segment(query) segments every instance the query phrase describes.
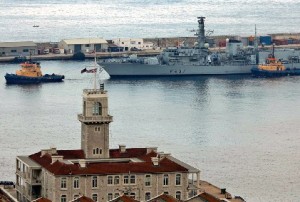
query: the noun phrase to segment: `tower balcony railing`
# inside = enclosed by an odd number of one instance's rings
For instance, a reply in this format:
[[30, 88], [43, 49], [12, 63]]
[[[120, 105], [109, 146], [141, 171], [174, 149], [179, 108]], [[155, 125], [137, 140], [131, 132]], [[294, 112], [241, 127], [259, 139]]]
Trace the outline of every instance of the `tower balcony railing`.
[[92, 122], [90, 123], [95, 122], [112, 122], [113, 120], [113, 116], [107, 115], [109, 116], [102, 117], [104, 116], [83, 116], [83, 114], [78, 114], [78, 120], [82, 122]]

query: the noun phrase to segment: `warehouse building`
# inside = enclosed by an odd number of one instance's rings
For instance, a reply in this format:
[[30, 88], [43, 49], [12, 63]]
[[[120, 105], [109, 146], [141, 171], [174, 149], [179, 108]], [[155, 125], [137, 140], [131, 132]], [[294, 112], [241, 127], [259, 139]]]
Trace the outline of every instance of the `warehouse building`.
[[30, 54], [33, 55], [37, 54], [37, 44], [31, 41], [24, 41], [22, 42], [0, 42], [0, 56], [29, 56]]
[[85, 53], [91, 53], [95, 51], [98, 52], [107, 52], [108, 46], [108, 44], [106, 40], [102, 38], [78, 38], [74, 39], [65, 39], [60, 41], [58, 45], [59, 50], [60, 49], [64, 49], [65, 51], [65, 53], [76, 53], [80, 52]]

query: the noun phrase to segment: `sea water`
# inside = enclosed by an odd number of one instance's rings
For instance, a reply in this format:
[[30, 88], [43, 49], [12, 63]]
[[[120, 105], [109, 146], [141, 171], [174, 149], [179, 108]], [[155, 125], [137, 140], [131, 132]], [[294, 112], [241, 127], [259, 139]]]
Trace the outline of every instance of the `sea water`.
[[[270, 33], [282, 33], [299, 32], [300, 16], [300, 0], [278, 0], [274, 1], [266, 0], [255, 0], [251, 1], [241, 0], [231, 0], [229, 1], [217, 0], [121, 0], [40, 0], [2, 0], [0, 3], [0, 41], [25, 41], [32, 40], [38, 42], [57, 42], [63, 39], [86, 37], [103, 37], [106, 39], [110, 39], [122, 37], [128, 37], [132, 38], [137, 37], [142, 38], [194, 36], [193, 29], [197, 29], [197, 16], [206, 16], [206, 30], [212, 30], [214, 35], [240, 35], [245, 36], [254, 35], [256, 24], [258, 35], [264, 35]], [[32, 27], [35, 25], [39, 27]]]
[[[203, 76], [154, 78], [108, 79], [102, 80], [109, 95], [109, 113], [115, 118], [110, 127], [110, 148], [117, 148], [119, 144], [124, 144], [128, 147], [139, 147], [158, 146], [158, 151], [163, 151], [169, 153], [201, 170], [201, 179], [206, 180], [222, 188], [226, 188], [230, 193], [244, 197], [248, 201], [295, 201], [299, 200], [300, 174], [300, 148], [300, 108], [299, 104], [300, 94], [300, 77], [287, 77], [272, 79], [261, 79], [253, 78], [249, 75], [244, 76], [221, 76], [211, 77]], [[93, 65], [92, 61], [79, 62], [67, 61], [42, 61], [43, 73], [61, 73], [67, 77], [63, 83], [48, 83], [33, 85], [6, 85], [4, 76], [6, 72], [10, 73], [19, 68], [17, 64], [0, 64], [0, 121], [1, 125], [0, 136], [0, 180], [15, 180], [15, 159], [17, 155], [28, 155], [52, 147], [60, 149], [80, 149], [81, 126], [76, 114], [82, 113], [82, 89], [93, 87], [93, 75], [85, 73], [81, 75], [80, 70], [88, 66]], [[108, 78], [103, 72], [100, 78]]]

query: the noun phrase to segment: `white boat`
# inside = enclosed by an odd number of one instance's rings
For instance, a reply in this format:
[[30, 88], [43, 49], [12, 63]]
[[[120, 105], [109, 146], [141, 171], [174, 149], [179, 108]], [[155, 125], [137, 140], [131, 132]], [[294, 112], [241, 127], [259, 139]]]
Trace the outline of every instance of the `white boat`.
[[109, 59], [101, 60], [97, 63], [112, 77], [135, 76], [173, 76], [196, 75], [218, 75], [241, 74], [251, 74], [251, 68], [255, 67], [259, 64], [259, 60], [264, 61], [265, 57], [260, 59], [256, 40], [255, 47], [248, 47], [244, 48], [242, 42], [240, 41], [229, 39], [226, 40], [226, 49], [225, 53], [217, 52], [211, 52], [208, 48], [208, 44], [205, 43], [205, 36], [204, 21], [205, 17], [198, 17], [198, 30], [196, 34], [198, 37], [196, 47], [188, 47], [184, 46], [178, 47], [167, 47], [158, 57], [152, 58], [145, 58], [131, 57], [119, 59]]

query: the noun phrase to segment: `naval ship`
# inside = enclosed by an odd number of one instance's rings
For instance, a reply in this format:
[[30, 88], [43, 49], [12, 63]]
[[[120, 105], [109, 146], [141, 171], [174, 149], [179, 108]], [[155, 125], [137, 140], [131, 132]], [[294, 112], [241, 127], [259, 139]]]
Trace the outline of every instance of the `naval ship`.
[[[152, 58], [144, 58], [132, 57], [120, 59], [104, 59], [99, 61], [98, 64], [109, 74], [111, 78], [115, 77], [134, 76], [132, 77], [141, 76], [175, 76], [198, 75], [219, 75], [242, 74], [251, 74], [251, 68], [258, 66], [260, 60], [257, 40], [255, 40], [255, 47], [248, 47], [244, 48], [241, 41], [229, 39], [226, 40], [226, 49], [225, 53], [217, 52], [213, 52], [208, 49], [209, 45], [206, 43], [205, 28], [204, 22], [206, 17], [198, 17], [198, 27], [196, 35], [197, 37], [197, 42], [194, 47], [188, 47], [184, 45], [180, 47], [169, 47], [162, 51], [162, 52], [158, 57]], [[264, 61], [265, 57], [260, 59]]]

